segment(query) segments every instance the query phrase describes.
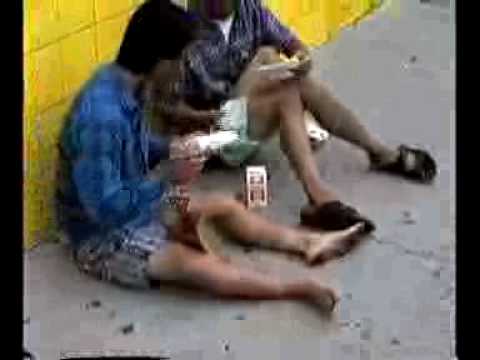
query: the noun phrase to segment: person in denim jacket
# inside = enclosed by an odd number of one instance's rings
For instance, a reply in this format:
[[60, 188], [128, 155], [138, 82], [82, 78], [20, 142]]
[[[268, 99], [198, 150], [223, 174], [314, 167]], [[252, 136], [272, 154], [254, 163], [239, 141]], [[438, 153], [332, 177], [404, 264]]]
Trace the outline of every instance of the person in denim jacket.
[[[150, 76], [166, 61], [176, 60], [195, 36], [196, 19], [180, 8], [165, 0], [149, 0], [143, 4], [131, 19], [116, 61], [101, 67], [79, 93], [68, 117], [61, 141], [62, 168], [58, 193], [58, 213], [62, 226], [69, 236], [75, 261], [81, 270], [100, 279], [128, 286], [148, 288], [154, 284], [170, 282], [199, 287], [221, 296], [260, 299], [291, 299], [311, 302], [329, 311], [333, 310], [338, 298], [334, 291], [309, 278], [289, 281], [276, 278], [237, 266], [203, 248], [196, 228], [201, 219], [227, 231], [240, 242], [283, 251], [298, 253], [309, 263], [324, 261], [343, 254], [355, 244], [365, 224], [359, 223], [343, 231], [322, 234], [276, 224], [248, 211], [242, 204], [231, 197], [219, 194], [193, 195], [187, 199], [174, 222], [168, 219], [169, 206], [185, 199], [178, 190], [191, 185], [201, 171], [204, 159], [187, 154], [194, 146], [194, 138], [156, 136], [150, 132], [144, 109], [146, 92], [150, 81], [158, 81], [157, 77]], [[186, 149], [184, 159], [168, 161], [173, 164], [156, 180], [151, 170], [169, 157], [172, 150], [178, 154], [179, 149]], [[157, 34], [160, 28], [171, 38], [163, 42], [164, 35], [151, 44], [152, 34]]]

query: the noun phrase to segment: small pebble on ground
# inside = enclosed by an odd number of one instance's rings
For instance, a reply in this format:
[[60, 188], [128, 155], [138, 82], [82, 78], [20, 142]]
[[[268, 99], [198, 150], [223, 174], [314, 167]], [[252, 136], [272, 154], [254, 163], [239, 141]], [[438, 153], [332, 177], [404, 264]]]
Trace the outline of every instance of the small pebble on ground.
[[249, 254], [253, 252], [253, 247], [244, 247], [243, 251], [244, 251], [245, 254]]
[[124, 335], [129, 335], [135, 332], [136, 329], [135, 324], [131, 323], [131, 324], [126, 325], [120, 328], [121, 333]]
[[360, 337], [363, 341], [367, 341], [371, 340], [372, 334], [372, 329], [370, 328], [364, 328], [366, 329], [362, 329], [360, 333]]
[[401, 344], [399, 339], [395, 337], [393, 339], [392, 337], [391, 344], [392, 345], [399, 345]]
[[100, 308], [102, 305], [101, 301], [97, 300], [93, 300], [90, 304], [90, 307], [95, 308]]
[[404, 211], [402, 214], [402, 218], [401, 222], [406, 225], [412, 225], [417, 223], [416, 218], [410, 211]]

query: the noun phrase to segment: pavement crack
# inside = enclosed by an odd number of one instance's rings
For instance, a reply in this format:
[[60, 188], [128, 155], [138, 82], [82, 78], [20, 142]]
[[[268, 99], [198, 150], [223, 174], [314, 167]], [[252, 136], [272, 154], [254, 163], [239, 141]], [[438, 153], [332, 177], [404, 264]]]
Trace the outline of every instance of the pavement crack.
[[441, 263], [441, 260], [437, 257], [433, 251], [429, 250], [417, 250], [411, 249], [404, 245], [395, 241], [391, 241], [373, 237], [373, 241], [380, 245], [385, 245], [394, 247], [402, 253], [426, 261], [434, 260]]

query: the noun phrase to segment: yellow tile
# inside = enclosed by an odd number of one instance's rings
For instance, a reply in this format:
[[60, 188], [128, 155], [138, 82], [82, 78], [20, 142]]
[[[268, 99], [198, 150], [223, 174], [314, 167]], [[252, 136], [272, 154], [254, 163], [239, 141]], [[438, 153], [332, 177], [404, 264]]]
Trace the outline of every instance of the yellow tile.
[[128, 17], [131, 18], [140, 5], [146, 1], [144, 0], [132, 0], [133, 2], [133, 6], [129, 12], [128, 13]]
[[39, 183], [26, 188], [24, 202], [25, 206], [24, 221], [24, 235], [25, 237], [24, 246], [29, 249], [36, 245], [41, 241], [51, 239], [55, 231], [56, 225], [53, 212], [48, 210], [53, 206], [42, 196], [46, 191], [51, 193], [55, 190], [45, 184], [46, 183]]
[[26, 169], [24, 180], [24, 247], [30, 249], [41, 241], [53, 239], [56, 235], [55, 206], [56, 173], [58, 166], [58, 150], [57, 146], [64, 123], [65, 115], [71, 104], [71, 98], [51, 107], [43, 113], [24, 120], [26, 124], [24, 134]]
[[29, 34], [26, 39], [30, 39], [31, 44], [31, 48], [36, 48], [41, 47], [58, 39], [61, 35], [59, 17], [56, 6], [55, 0], [25, 0], [25, 4], [27, 21], [25, 23], [26, 29], [25, 31]]
[[40, 181], [42, 177], [42, 173], [41, 172], [43, 165], [41, 162], [42, 152], [42, 142], [44, 137], [40, 125], [40, 119], [39, 115], [34, 117], [26, 120], [28, 124], [28, 129], [26, 134], [26, 145], [27, 151], [25, 155], [27, 164], [26, 169], [28, 182], [36, 181]]
[[352, 0], [340, 0], [339, 3], [340, 23], [344, 24], [348, 23], [352, 19], [354, 8], [354, 1]]
[[72, 101], [68, 100], [50, 108], [42, 114], [26, 121], [29, 125], [25, 133], [27, 171], [25, 175], [24, 201], [25, 207], [25, 247], [30, 248], [41, 240], [52, 238], [56, 233], [55, 210], [55, 194], [59, 156], [57, 147], [64, 124], [65, 115]]
[[[70, 34], [75, 32], [90, 25], [93, 26], [94, 20], [94, 0], [82, 0], [78, 1], [66, 0], [57, 0], [58, 4], [59, 21], [61, 25], [61, 31], [63, 35]], [[114, 2], [117, 0], [112, 0], [110, 1]]]
[[23, 130], [22, 137], [23, 135], [22, 142], [22, 157], [23, 163], [22, 174], [24, 182], [23, 184], [25, 185], [25, 182], [27, 170], [27, 155], [28, 151], [27, 140], [28, 139], [27, 134], [27, 118], [24, 116], [22, 120], [22, 126]]
[[31, 1], [32, 0], [24, 0], [25, 8], [24, 6], [23, 17], [23, 51], [24, 53], [28, 53], [34, 46], [34, 42], [33, 35], [32, 26], [30, 22], [33, 16], [32, 15], [32, 9], [28, 6]]
[[310, 5], [310, 0], [300, 0], [298, 1], [300, 6], [301, 11], [301, 15], [305, 15], [310, 13], [311, 10]]
[[285, 25], [291, 25], [291, 19], [297, 16], [299, 11], [300, 7], [298, 2], [287, 2], [280, 0], [275, 0], [274, 1], [270, 0], [265, 2], [265, 4]]
[[60, 44], [62, 61], [63, 83], [64, 91], [66, 95], [70, 95], [76, 92], [91, 75], [97, 63], [95, 53], [95, 40], [93, 27], [70, 36], [62, 40]]
[[60, 104], [52, 107], [44, 113], [26, 121], [28, 124], [25, 133], [26, 153], [25, 155], [27, 164], [26, 169], [26, 177], [28, 182], [37, 183], [48, 183], [54, 180], [58, 162], [58, 145], [66, 114], [69, 102], [63, 102]]
[[133, 4], [133, 6], [138, 6], [145, 2], [145, 0], [132, 0]]
[[29, 189], [28, 187], [24, 185], [24, 195], [23, 199], [24, 209], [23, 224], [24, 248], [28, 250], [32, 248], [35, 244], [32, 234], [32, 229], [30, 212], [29, 212], [32, 202]]
[[25, 194], [24, 203], [25, 214], [24, 217], [24, 246], [27, 250], [31, 249], [38, 244], [39, 240], [38, 231], [38, 216], [35, 215], [39, 213], [35, 209], [35, 197], [28, 192]]
[[[301, 39], [311, 46], [317, 46], [335, 37], [343, 26], [354, 24], [373, 8], [378, 5], [379, 0], [301, 0], [294, 1], [278, 0], [264, 0], [265, 5], [272, 9], [284, 23], [294, 29], [299, 35]], [[400, 0], [390, 0], [395, 4], [399, 4]]]
[[96, 29], [97, 46], [99, 61], [102, 62], [110, 60], [117, 54], [118, 50], [129, 20], [129, 14], [124, 14], [97, 24]]
[[116, 58], [116, 53], [111, 53], [108, 55], [105, 54], [101, 60], [100, 60], [99, 64], [105, 64], [113, 62]]
[[24, 98], [23, 102], [25, 117], [32, 117], [38, 110], [38, 99], [36, 98], [36, 94], [32, 91], [34, 84], [34, 72], [33, 55], [25, 55], [23, 59], [24, 75]]
[[38, 111], [41, 111], [61, 100], [64, 96], [62, 84], [62, 67], [60, 47], [58, 43], [54, 43], [31, 54], [32, 68], [31, 81], [28, 85], [27, 92], [32, 102]]
[[48, 152], [47, 156], [52, 156], [53, 153], [56, 153], [62, 130], [65, 123], [65, 118], [70, 107], [71, 101], [70, 99], [52, 107], [40, 116], [39, 121], [41, 129], [40, 132], [42, 136], [42, 145], [44, 149]]
[[338, 29], [340, 25], [340, 12], [341, 14], [339, 3], [338, 1], [333, 2], [331, 1], [325, 1], [325, 3], [322, 9], [323, 11], [323, 18], [325, 23], [329, 27], [328, 30], [332, 32], [336, 32]]
[[95, 9], [96, 21], [98, 22], [100, 21], [128, 11], [132, 7], [134, 6], [133, 0], [95, 0]]
[[25, 168], [26, 172], [26, 180], [28, 187], [30, 184], [34, 179], [38, 179], [40, 177], [37, 164], [38, 164], [39, 152], [39, 141], [33, 137], [25, 139], [26, 145], [26, 152], [25, 156], [26, 164]]

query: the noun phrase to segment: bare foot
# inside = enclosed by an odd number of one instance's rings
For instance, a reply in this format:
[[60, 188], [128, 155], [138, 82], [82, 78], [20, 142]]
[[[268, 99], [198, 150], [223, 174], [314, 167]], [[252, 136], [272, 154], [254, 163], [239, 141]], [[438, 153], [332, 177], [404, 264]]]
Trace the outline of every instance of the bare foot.
[[363, 223], [358, 223], [345, 230], [339, 231], [326, 232], [321, 234], [315, 233], [308, 234], [308, 245], [305, 254], [307, 263], [311, 265], [318, 262], [324, 262], [344, 255], [355, 245], [363, 231], [365, 224]]
[[332, 289], [328, 287], [320, 285], [313, 280], [309, 288], [309, 295], [310, 299], [315, 305], [319, 306], [321, 310], [331, 314], [335, 308], [340, 299], [336, 292]]

